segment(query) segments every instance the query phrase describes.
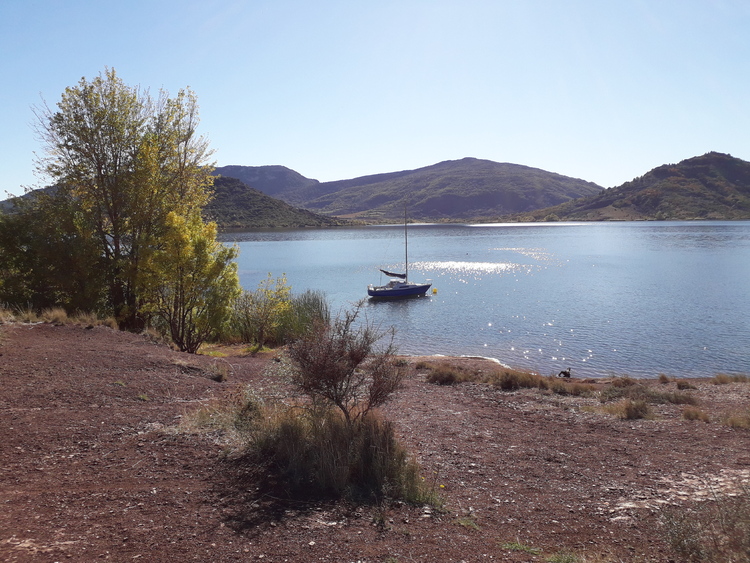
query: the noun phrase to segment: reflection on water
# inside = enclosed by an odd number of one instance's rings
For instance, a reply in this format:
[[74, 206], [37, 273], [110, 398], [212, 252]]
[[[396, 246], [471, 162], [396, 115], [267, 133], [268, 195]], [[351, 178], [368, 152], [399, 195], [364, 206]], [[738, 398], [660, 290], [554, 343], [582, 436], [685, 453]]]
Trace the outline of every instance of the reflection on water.
[[[528, 225], [414, 225], [409, 230], [410, 277], [416, 280], [431, 278], [438, 294], [404, 301], [366, 302], [364, 311], [370, 320], [383, 326], [396, 326], [398, 346], [403, 353], [474, 355], [492, 356], [507, 364], [551, 374], [570, 367], [577, 376], [604, 376], [613, 374], [691, 376], [750, 372], [750, 246], [750, 222], [676, 223], [623, 223]], [[284, 272], [296, 293], [310, 288], [325, 291], [336, 310], [350, 306], [365, 296], [367, 284], [384, 282], [378, 268], [398, 269], [403, 267], [403, 226], [247, 233], [225, 236], [224, 240], [237, 241], [242, 251], [238, 261], [242, 286], [252, 289], [270, 272], [277, 276]]]

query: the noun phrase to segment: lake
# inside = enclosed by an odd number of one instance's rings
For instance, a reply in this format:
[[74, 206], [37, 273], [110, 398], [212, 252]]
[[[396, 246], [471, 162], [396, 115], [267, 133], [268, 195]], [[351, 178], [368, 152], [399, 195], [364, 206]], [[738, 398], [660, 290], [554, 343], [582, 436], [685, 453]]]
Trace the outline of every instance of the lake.
[[[493, 357], [505, 364], [549, 375], [569, 367], [576, 377], [602, 377], [611, 375], [697, 377], [719, 373], [750, 374], [750, 221], [734, 222], [658, 222], [465, 225], [423, 224], [409, 225], [409, 271], [411, 281], [431, 280], [438, 293], [403, 301], [366, 301], [363, 310], [368, 320], [384, 327], [395, 326], [399, 353], [418, 355], [465, 355]], [[388, 282], [378, 270], [404, 271], [403, 225], [311, 230], [281, 230], [223, 234], [221, 240], [239, 245], [238, 266], [242, 287], [252, 290], [271, 272], [275, 277], [285, 273], [295, 294], [311, 288], [325, 292], [335, 312], [366, 297], [366, 285]]]

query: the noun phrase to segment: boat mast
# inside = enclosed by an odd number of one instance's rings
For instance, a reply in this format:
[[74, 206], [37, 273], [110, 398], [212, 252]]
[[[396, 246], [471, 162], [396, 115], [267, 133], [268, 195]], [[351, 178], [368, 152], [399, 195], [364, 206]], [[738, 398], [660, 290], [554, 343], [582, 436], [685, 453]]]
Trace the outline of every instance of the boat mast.
[[407, 222], [407, 209], [405, 204], [404, 217], [404, 227], [405, 249], [405, 283], [408, 283], [408, 245]]

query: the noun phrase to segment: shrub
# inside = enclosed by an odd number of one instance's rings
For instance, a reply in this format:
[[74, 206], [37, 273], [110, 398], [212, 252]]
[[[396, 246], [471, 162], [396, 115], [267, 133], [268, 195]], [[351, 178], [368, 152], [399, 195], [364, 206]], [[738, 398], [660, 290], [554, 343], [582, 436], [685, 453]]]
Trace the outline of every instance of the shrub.
[[723, 424], [732, 428], [743, 429], [750, 429], [750, 411], [745, 413], [737, 413], [731, 414], [725, 417], [723, 421]]
[[694, 405], [698, 403], [697, 399], [690, 394], [678, 392], [660, 391], [630, 379], [631, 383], [622, 384], [622, 380], [616, 380], [600, 393], [600, 401], [605, 402], [614, 400], [627, 399], [649, 403], [662, 404], [668, 403], [675, 404], [687, 404]]
[[677, 389], [680, 390], [693, 390], [697, 389], [697, 387], [689, 382], [684, 380], [680, 380], [678, 381], [677, 382]]
[[709, 417], [704, 411], [692, 406], [688, 406], [683, 411], [683, 418], [686, 420], [694, 420], [705, 422], [709, 422]]
[[530, 373], [512, 370], [502, 370], [494, 376], [493, 384], [503, 390], [509, 391], [516, 390], [523, 388], [538, 388], [543, 378], [538, 375]]
[[415, 461], [408, 458], [406, 451], [396, 439], [393, 425], [372, 411], [352, 422], [347, 420], [338, 409], [328, 407], [321, 409], [292, 408], [281, 411], [266, 421], [255, 435], [251, 448], [257, 459], [269, 464], [291, 495], [342, 497], [377, 501], [385, 497], [420, 503], [428, 498]]
[[670, 383], [670, 379], [666, 374], [660, 373], [658, 379], [659, 383], [663, 384], [667, 384]]
[[430, 373], [427, 377], [427, 382], [442, 385], [450, 385], [463, 382], [476, 380], [477, 378], [476, 374], [472, 374], [462, 369], [450, 366], [442, 365], [432, 369]]
[[[405, 374], [404, 368], [398, 365], [393, 342], [394, 330], [383, 332], [368, 323], [355, 325], [362, 302], [354, 310], [345, 312], [330, 323], [316, 322], [311, 330], [289, 345], [286, 352], [292, 363], [291, 381], [296, 388], [316, 402], [321, 401], [340, 410], [348, 423], [366, 415], [370, 410], [385, 403], [399, 387]], [[378, 350], [377, 343], [390, 333], [390, 341]]]
[[742, 562], [750, 561], [750, 492], [745, 488], [737, 496], [716, 498], [712, 501], [706, 501], [693, 508], [687, 509], [683, 508], [666, 511], [663, 520], [667, 538], [672, 548], [682, 561], [694, 563], [704, 562], [717, 563]]
[[631, 420], [649, 418], [652, 416], [651, 410], [649, 406], [645, 401], [639, 400], [624, 399], [616, 403], [605, 407], [605, 411], [619, 418], [627, 420]]
[[750, 382], [750, 377], [741, 374], [735, 375], [730, 375], [721, 373], [715, 375], [711, 382], [716, 385], [720, 385], [732, 383], [745, 383]]

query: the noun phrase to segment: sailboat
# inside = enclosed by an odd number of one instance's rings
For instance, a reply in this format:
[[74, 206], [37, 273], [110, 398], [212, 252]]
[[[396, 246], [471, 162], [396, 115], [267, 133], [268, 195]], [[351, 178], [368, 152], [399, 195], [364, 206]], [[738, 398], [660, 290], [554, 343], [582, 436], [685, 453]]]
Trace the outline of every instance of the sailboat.
[[406, 209], [404, 215], [404, 236], [405, 258], [405, 273], [395, 273], [380, 269], [381, 272], [388, 276], [390, 280], [386, 285], [378, 286], [371, 284], [368, 287], [368, 296], [375, 298], [400, 298], [418, 296], [423, 296], [431, 286], [431, 280], [427, 280], [427, 283], [413, 283], [408, 280], [408, 231]]

